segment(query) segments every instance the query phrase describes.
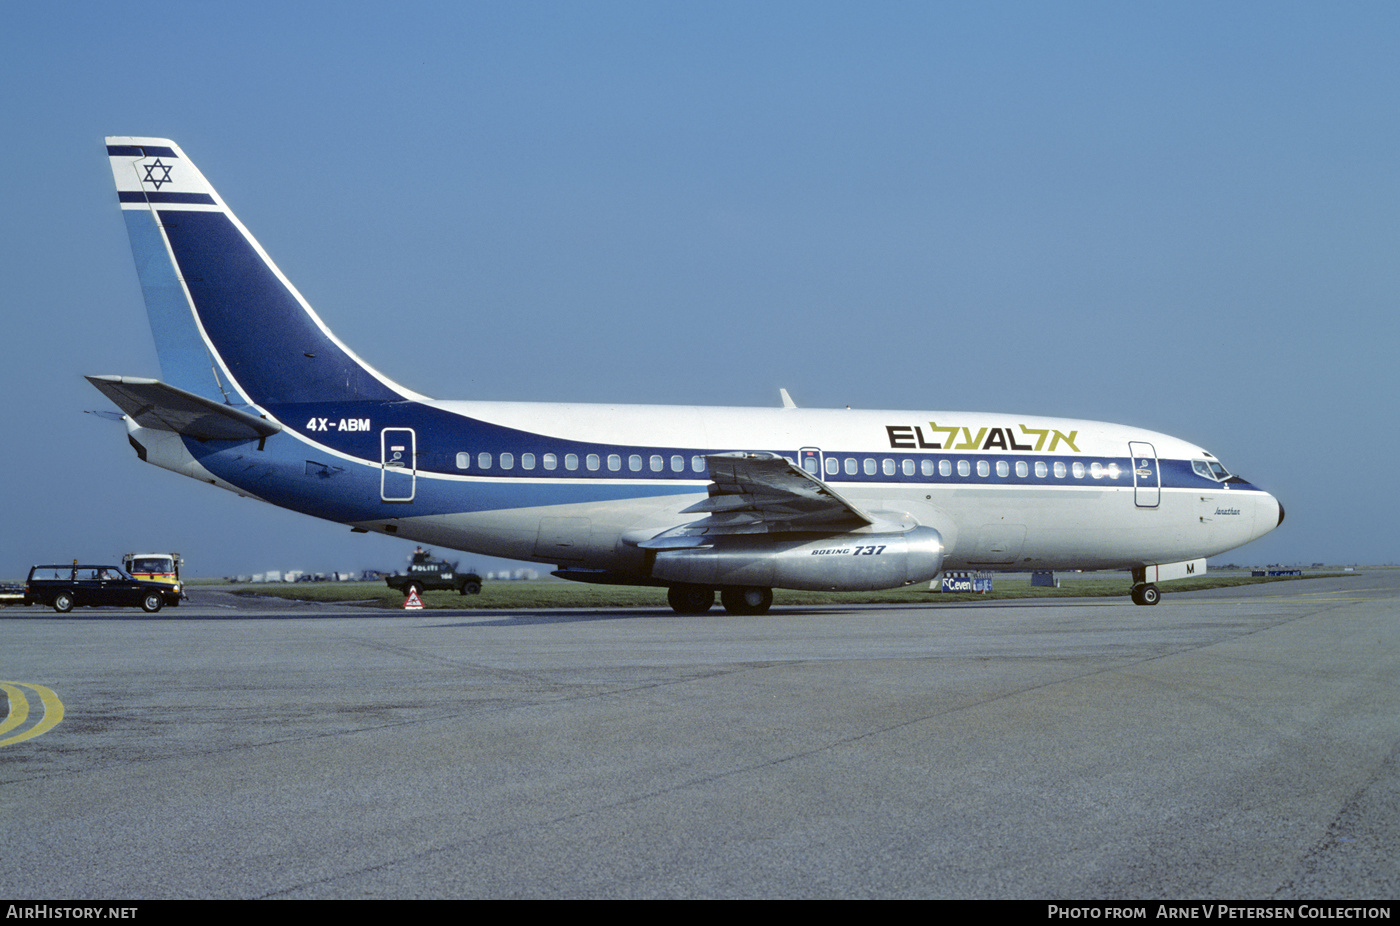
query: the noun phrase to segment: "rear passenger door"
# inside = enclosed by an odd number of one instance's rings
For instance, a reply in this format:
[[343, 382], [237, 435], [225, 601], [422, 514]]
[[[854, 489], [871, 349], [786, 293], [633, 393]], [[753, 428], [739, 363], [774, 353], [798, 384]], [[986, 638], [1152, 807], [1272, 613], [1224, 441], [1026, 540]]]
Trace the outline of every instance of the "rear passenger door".
[[98, 576], [99, 570], [95, 567], [78, 567], [73, 570], [72, 588], [74, 595], [74, 603], [78, 606], [89, 606], [106, 604], [104, 590]]
[[387, 503], [412, 503], [415, 497], [416, 485], [416, 432], [409, 428], [383, 428], [381, 432], [381, 501]]

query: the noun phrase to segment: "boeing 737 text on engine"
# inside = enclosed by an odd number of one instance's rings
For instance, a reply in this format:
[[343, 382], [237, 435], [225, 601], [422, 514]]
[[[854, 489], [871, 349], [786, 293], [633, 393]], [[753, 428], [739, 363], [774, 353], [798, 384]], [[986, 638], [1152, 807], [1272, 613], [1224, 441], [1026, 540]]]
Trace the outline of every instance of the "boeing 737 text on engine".
[[1090, 421], [940, 412], [724, 408], [445, 401], [415, 393], [373, 370], [329, 330], [178, 146], [166, 139], [110, 137], [107, 149], [160, 361], [161, 379], [107, 375], [87, 378], [124, 411], [130, 441], [141, 459], [228, 490], [321, 518], [436, 546], [554, 565], [556, 575], [585, 582], [665, 586], [676, 611], [699, 614], [712, 606], [716, 591], [730, 612], [767, 611], [774, 589], [871, 590], [928, 582], [944, 569], [1129, 569], [1136, 603], [1155, 604], [1159, 582], [1194, 562], [1250, 542], [1282, 523], [1280, 503], [1193, 444], [1163, 434]]

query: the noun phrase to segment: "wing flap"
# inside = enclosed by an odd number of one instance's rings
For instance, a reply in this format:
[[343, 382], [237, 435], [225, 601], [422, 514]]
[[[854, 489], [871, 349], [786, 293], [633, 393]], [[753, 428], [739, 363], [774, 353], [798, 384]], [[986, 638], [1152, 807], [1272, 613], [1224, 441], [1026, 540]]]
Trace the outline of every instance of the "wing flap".
[[846, 499], [821, 480], [776, 453], [741, 453], [711, 454], [706, 459], [712, 481], [707, 498], [685, 509], [683, 513], [702, 513], [707, 516], [639, 543], [646, 549], [668, 549], [693, 545], [697, 538], [739, 534], [776, 533], [798, 530], [854, 530], [876, 523], [876, 519]]
[[200, 440], [246, 440], [261, 439], [281, 431], [281, 425], [153, 379], [104, 375], [84, 377], [141, 427], [172, 432]]

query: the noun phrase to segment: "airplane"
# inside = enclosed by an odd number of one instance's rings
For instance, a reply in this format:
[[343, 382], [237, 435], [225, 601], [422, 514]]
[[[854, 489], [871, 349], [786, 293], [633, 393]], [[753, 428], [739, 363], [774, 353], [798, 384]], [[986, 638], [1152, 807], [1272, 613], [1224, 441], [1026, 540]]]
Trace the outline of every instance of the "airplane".
[[874, 591], [929, 582], [946, 571], [1129, 570], [1135, 604], [1156, 605], [1160, 583], [1204, 569], [1204, 560], [1254, 540], [1283, 523], [1281, 503], [1194, 444], [1165, 434], [1100, 422], [1012, 414], [798, 408], [782, 390], [782, 407], [751, 408], [436, 400], [415, 392], [376, 371], [333, 334], [180, 148], [167, 138], [107, 137], [106, 146], [157, 350], [162, 378], [104, 375], [86, 377], [124, 412], [129, 441], [141, 460], [230, 491], [351, 527], [441, 547], [553, 565], [555, 576], [589, 583], [664, 586], [675, 612], [700, 615], [719, 600], [731, 614], [761, 614], [771, 607], [773, 589]]

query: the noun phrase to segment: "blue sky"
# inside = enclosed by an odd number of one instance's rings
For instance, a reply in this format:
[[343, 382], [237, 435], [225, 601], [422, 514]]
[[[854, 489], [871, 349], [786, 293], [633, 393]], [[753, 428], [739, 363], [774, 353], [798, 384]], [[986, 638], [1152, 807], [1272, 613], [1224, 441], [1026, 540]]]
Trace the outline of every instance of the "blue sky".
[[1400, 7], [1381, 3], [165, 3], [77, 3], [15, 5], [0, 40], [0, 132], [13, 159], [0, 184], [11, 217], [0, 234], [6, 336], [0, 342], [8, 431], [0, 579], [16, 580], [36, 560], [111, 559], [132, 548], [181, 549], [195, 574], [394, 567], [410, 545], [286, 513], [138, 463], [119, 425], [83, 412], [108, 407], [83, 373], [157, 374], [156, 361], [101, 141], [106, 134], [171, 136], [186, 150], [334, 331], [383, 372], [428, 395], [453, 398], [774, 405], [783, 386], [803, 405], [1061, 415], [1135, 424], [1195, 441], [1280, 498], [1289, 514], [1282, 529], [1224, 559], [1245, 562], [1400, 562], [1392, 473], [1400, 451], [1395, 404], [1400, 326]]

